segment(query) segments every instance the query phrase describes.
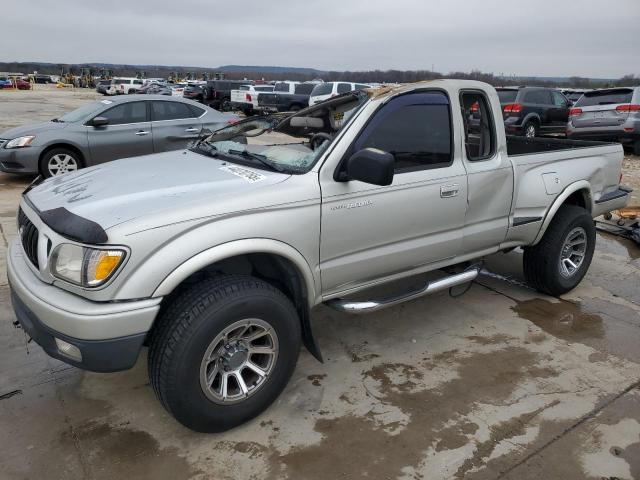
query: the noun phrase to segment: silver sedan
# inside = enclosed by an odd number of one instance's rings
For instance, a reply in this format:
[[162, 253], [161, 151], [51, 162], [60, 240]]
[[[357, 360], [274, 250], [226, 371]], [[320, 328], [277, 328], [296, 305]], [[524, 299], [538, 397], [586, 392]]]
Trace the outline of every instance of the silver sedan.
[[48, 122], [23, 126], [0, 132], [0, 171], [11, 173], [40, 174], [48, 177], [113, 160], [185, 148], [191, 142], [207, 131], [214, 131], [238, 120], [236, 115], [220, 112], [201, 104], [186, 99], [154, 95], [128, 95], [92, 102]]

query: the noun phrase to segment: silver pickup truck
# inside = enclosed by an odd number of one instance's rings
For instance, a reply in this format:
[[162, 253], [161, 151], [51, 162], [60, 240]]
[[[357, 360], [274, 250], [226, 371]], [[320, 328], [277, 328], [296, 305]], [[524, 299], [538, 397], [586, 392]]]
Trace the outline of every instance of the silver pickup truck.
[[[205, 432], [224, 431], [260, 414], [280, 394], [294, 370], [301, 344], [322, 361], [310, 322], [312, 308], [322, 303], [343, 312], [364, 313], [470, 282], [479, 274], [482, 256], [522, 246], [526, 279], [534, 288], [551, 295], [561, 295], [579, 284], [591, 262], [596, 240], [593, 217], [625, 205], [630, 191], [619, 185], [623, 152], [619, 144], [505, 136], [499, 99], [493, 87], [480, 82], [443, 80], [392, 88], [346, 93], [291, 115], [256, 116], [215, 132], [187, 149], [112, 162], [47, 180], [24, 191], [18, 215], [19, 237], [9, 248], [8, 274], [15, 313], [23, 329], [52, 356], [84, 369], [113, 372], [134, 366], [142, 346], [147, 344], [150, 381], [160, 401], [171, 414], [189, 428]], [[371, 287], [427, 272], [430, 279], [423, 287], [382, 299], [369, 294]]]

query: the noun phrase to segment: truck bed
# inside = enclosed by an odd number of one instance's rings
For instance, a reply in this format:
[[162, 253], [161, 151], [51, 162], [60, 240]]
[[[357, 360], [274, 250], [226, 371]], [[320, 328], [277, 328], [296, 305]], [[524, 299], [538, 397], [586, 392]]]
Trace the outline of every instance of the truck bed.
[[541, 153], [553, 151], [602, 146], [609, 144], [608, 142], [588, 141], [574, 140], [562, 138], [527, 138], [520, 136], [507, 136], [507, 152], [509, 156], [514, 156]]

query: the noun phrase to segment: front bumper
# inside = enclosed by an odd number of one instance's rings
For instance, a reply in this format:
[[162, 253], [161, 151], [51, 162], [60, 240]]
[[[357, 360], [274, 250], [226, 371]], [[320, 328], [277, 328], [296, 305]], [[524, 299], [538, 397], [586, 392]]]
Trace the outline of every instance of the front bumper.
[[42, 148], [30, 146], [29, 147], [8, 149], [0, 148], [0, 171], [8, 173], [35, 174], [39, 173], [39, 158], [43, 150]]
[[[27, 333], [50, 355], [72, 365], [88, 370], [106, 372], [128, 369], [134, 365], [147, 334], [160, 308], [161, 298], [118, 302], [93, 302], [41, 281], [28, 266], [21, 246], [16, 240], [10, 247], [7, 264], [7, 269], [13, 307], [18, 321]], [[73, 358], [61, 351], [56, 343], [56, 338], [75, 346], [81, 352], [81, 359]]]

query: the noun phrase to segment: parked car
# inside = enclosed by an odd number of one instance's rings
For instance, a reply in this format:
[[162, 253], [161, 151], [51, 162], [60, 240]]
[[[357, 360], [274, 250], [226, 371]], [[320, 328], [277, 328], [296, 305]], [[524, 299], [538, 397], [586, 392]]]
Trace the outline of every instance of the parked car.
[[222, 113], [188, 100], [158, 96], [127, 96], [88, 103], [77, 109], [49, 122], [19, 127], [0, 132], [0, 171], [14, 173], [41, 174], [46, 177], [58, 175], [86, 167], [121, 158], [179, 149], [183, 148], [200, 136], [203, 130], [216, 130], [238, 119], [235, 115]]
[[171, 93], [172, 96], [177, 96], [182, 97], [187, 84], [185, 83], [176, 83], [170, 85]]
[[172, 87], [167, 84], [153, 83], [146, 86], [139, 91], [140, 94], [159, 95], [173, 96], [173, 92]]
[[[151, 387], [168, 412], [187, 427], [202, 432], [224, 431], [259, 415], [279, 396], [293, 373], [302, 342], [319, 361], [323, 358], [311, 325], [311, 309], [322, 304], [342, 312], [364, 314], [473, 281], [481, 272], [483, 256], [523, 246], [524, 277], [533, 288], [556, 297], [575, 288], [586, 274], [594, 253], [596, 233], [592, 218], [626, 205], [630, 191], [619, 185], [623, 156], [621, 145], [547, 138], [536, 142], [502, 133], [499, 97], [491, 85], [473, 81], [443, 80], [406, 85], [381, 94], [349, 92], [289, 116], [252, 117], [220, 130], [185, 151], [163, 153], [115, 162], [40, 183], [22, 196], [18, 213], [19, 236], [9, 246], [7, 272], [16, 318], [26, 333], [55, 358], [87, 370], [114, 371], [133, 367], [144, 344], [149, 346], [148, 364]], [[422, 273], [428, 280], [419, 288], [380, 298], [369, 288]], [[464, 130], [459, 103], [466, 110], [477, 103], [481, 125], [479, 136]]]
[[633, 148], [635, 154], [640, 156], [640, 86], [630, 88], [618, 88], [602, 89], [590, 91], [581, 96], [570, 111], [570, 117], [566, 132], [568, 138], [581, 139], [611, 140], [620, 142]]
[[586, 92], [591, 90], [585, 89], [563, 89], [559, 91], [573, 104]]
[[204, 91], [204, 103], [214, 108], [224, 111], [229, 111], [231, 108], [231, 90], [239, 88], [241, 85], [252, 84], [253, 82], [242, 80], [215, 80], [207, 82], [203, 89]]
[[27, 90], [31, 89], [31, 83], [27, 81], [23, 80], [19, 78], [0, 78], [0, 88], [5, 89], [12, 89]]
[[116, 95], [117, 91], [116, 87], [111, 79], [104, 79], [100, 80], [96, 86], [96, 91], [101, 94], [110, 96], [112, 95]]
[[112, 83], [116, 89], [116, 94], [135, 94], [141, 89], [144, 84], [144, 80], [137, 78], [129, 78], [121, 77], [119, 78], [113, 78]]
[[260, 94], [266, 92], [274, 92], [274, 85], [242, 85], [236, 90], [231, 90], [231, 109], [240, 110], [246, 115], [250, 115], [257, 111], [259, 106], [258, 99]]
[[571, 102], [559, 92], [553, 89], [540, 87], [504, 87], [497, 89], [502, 109], [505, 128], [507, 134], [520, 135], [531, 138], [541, 134], [560, 133], [565, 134]]
[[356, 90], [361, 90], [366, 88], [370, 88], [370, 85], [350, 82], [328, 82], [317, 84], [311, 93], [309, 100], [309, 106], [314, 105], [334, 96]]
[[40, 84], [46, 84], [55, 83], [50, 75], [36, 74], [34, 76], [33, 74], [34, 81], [35, 83]]
[[276, 84], [273, 93], [262, 93], [258, 98], [258, 109], [264, 112], [279, 112], [298, 111], [308, 106], [309, 100], [311, 93], [317, 84], [315, 83], [286, 83], [288, 91], [277, 90], [280, 84]]
[[205, 85], [188, 84], [183, 91], [183, 97], [202, 103], [204, 103], [205, 93]]

